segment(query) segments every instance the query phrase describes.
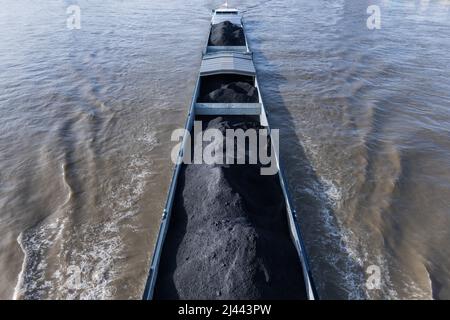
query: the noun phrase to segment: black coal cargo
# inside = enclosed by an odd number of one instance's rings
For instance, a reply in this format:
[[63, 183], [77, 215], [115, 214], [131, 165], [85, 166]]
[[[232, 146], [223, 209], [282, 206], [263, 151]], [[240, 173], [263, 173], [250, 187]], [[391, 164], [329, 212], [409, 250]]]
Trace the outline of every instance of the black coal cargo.
[[211, 30], [208, 46], [246, 46], [243, 28], [228, 21], [225, 21], [220, 23], [212, 25]]
[[199, 96], [197, 102], [204, 103], [259, 103], [258, 90], [254, 85], [254, 80], [252, 77], [239, 75], [224, 75], [220, 75], [206, 76], [202, 78]]
[[[212, 164], [184, 164], [180, 172], [180, 176], [175, 195], [172, 218], [161, 258], [158, 278], [155, 288], [155, 299], [169, 300], [178, 299], [233, 299], [306, 299], [306, 294], [302, 270], [298, 255], [289, 235], [286, 208], [278, 175], [260, 175], [261, 164]], [[257, 120], [243, 116], [225, 116], [221, 117], [200, 118], [205, 129], [217, 129], [224, 135], [228, 129], [257, 130], [262, 128]], [[205, 147], [212, 142], [196, 141]], [[250, 152], [247, 145], [246, 153]]]

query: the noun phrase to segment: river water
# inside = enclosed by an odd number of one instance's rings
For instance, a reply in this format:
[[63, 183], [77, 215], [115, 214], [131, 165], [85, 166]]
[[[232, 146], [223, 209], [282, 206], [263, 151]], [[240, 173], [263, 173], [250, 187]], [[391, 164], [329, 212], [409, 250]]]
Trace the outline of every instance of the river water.
[[[0, 12], [0, 251], [0, 298], [85, 299], [141, 298], [171, 174], [171, 131], [183, 126], [198, 71], [202, 49], [207, 36], [211, 10], [222, 3], [215, 1], [143, 1], [59, 1], [3, 0]], [[272, 126], [280, 129], [281, 155], [300, 221], [320, 297], [331, 299], [413, 299], [450, 298], [450, 54], [450, 0], [317, 0], [231, 1], [245, 12], [246, 29]], [[81, 30], [66, 28], [67, 6], [75, 4], [81, 8]], [[366, 24], [369, 5], [379, 5], [381, 16], [381, 29], [370, 30]]]

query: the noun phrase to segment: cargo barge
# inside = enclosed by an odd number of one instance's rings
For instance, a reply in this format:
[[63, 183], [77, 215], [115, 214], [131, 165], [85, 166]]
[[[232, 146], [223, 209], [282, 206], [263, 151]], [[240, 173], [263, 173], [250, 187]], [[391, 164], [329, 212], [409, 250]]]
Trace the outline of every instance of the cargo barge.
[[[318, 299], [297, 218], [280, 165], [279, 156], [273, 144], [277, 142], [272, 135], [259, 87], [252, 54], [245, 34], [243, 20], [240, 11], [226, 6], [212, 11], [211, 28], [206, 46], [203, 51], [199, 75], [195, 87], [185, 126], [186, 133], [182, 140], [170, 185], [143, 298], [150, 299]], [[225, 132], [230, 129], [264, 129], [269, 135], [267, 147], [275, 161], [276, 175], [261, 175], [262, 164], [191, 163], [192, 154], [186, 152], [196, 148], [191, 139], [195, 123], [201, 123], [200, 131], [213, 129]], [[244, 156], [249, 157], [250, 150], [246, 149]]]

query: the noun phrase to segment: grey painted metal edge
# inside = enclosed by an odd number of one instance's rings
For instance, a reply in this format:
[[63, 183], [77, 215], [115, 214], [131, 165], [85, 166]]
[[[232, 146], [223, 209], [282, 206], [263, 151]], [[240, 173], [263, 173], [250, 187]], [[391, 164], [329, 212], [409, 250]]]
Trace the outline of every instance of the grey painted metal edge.
[[195, 113], [199, 115], [261, 115], [261, 103], [195, 103]]

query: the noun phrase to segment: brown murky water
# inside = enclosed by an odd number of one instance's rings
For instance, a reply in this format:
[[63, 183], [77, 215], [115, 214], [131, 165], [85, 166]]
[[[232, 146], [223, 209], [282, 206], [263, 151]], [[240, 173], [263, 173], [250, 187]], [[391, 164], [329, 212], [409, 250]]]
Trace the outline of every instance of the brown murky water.
[[[208, 30], [210, 10], [221, 3], [216, 1], [103, 1], [76, 1], [81, 8], [81, 30], [66, 29], [66, 8], [73, 2], [8, 0], [0, 12], [0, 210], [0, 298], [141, 298], [148, 266], [171, 173], [171, 130], [183, 126]], [[450, 69], [450, 1], [370, 0], [295, 1], [291, 0], [253, 1], [232, 2], [245, 11], [246, 26], [272, 125], [281, 129], [281, 153], [303, 230], [321, 298], [450, 298]], [[379, 4], [381, 11], [381, 30], [369, 30], [366, 26], [368, 5]], [[380, 288], [367, 288], [368, 268], [373, 265], [380, 269]]]

